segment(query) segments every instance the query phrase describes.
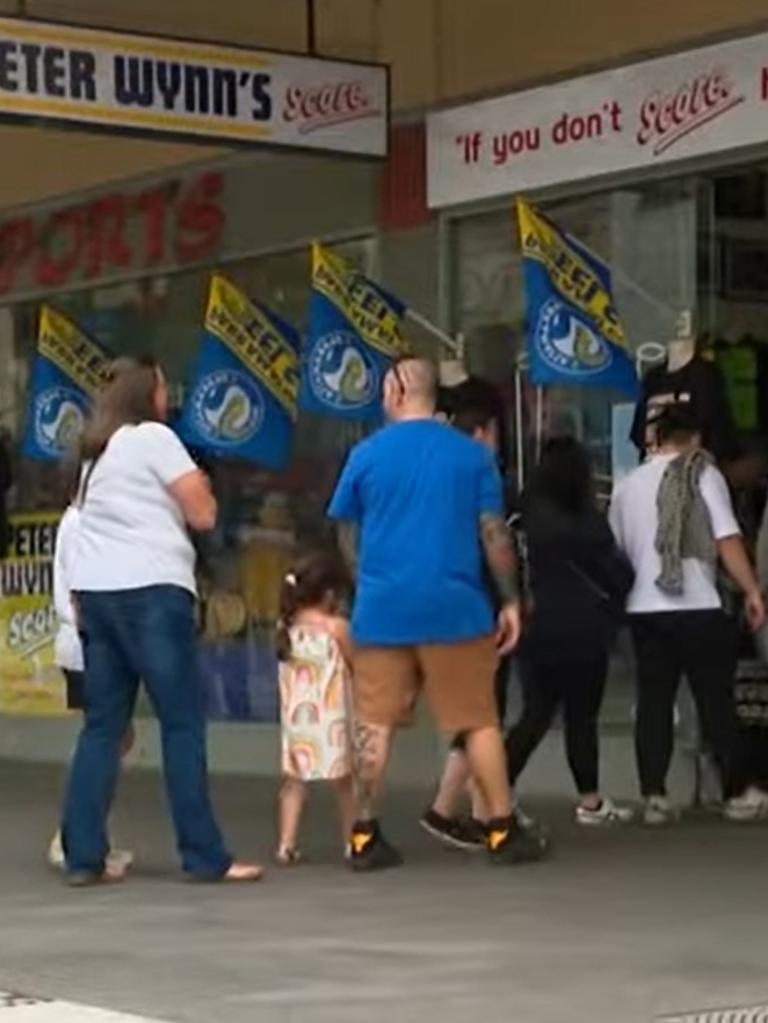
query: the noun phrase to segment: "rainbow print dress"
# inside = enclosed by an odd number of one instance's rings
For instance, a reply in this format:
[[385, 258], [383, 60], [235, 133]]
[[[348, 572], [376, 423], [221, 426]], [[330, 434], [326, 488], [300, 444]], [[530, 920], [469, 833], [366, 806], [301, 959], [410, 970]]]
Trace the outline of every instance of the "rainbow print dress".
[[349, 710], [349, 671], [336, 640], [319, 626], [300, 625], [290, 629], [292, 658], [280, 666], [280, 684], [283, 775], [308, 782], [341, 778], [351, 774], [351, 722]]

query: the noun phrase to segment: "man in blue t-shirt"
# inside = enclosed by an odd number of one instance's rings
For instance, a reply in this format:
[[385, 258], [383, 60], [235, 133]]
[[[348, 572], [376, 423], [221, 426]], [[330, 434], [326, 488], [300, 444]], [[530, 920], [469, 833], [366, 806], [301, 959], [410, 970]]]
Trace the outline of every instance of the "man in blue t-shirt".
[[[384, 378], [383, 403], [389, 425], [353, 449], [330, 504], [329, 516], [345, 525], [340, 534], [345, 552], [357, 569], [357, 593], [353, 612], [355, 736], [359, 795], [358, 818], [351, 839], [353, 869], [366, 870], [398, 865], [401, 857], [385, 840], [375, 818], [375, 803], [389, 756], [393, 730], [409, 718], [422, 686], [438, 725], [447, 735], [466, 734], [468, 763], [489, 807], [488, 850], [494, 861], [516, 862], [540, 858], [544, 850], [541, 839], [519, 828], [513, 818], [502, 741], [494, 695], [494, 678], [499, 655], [513, 650], [520, 636], [520, 621], [515, 558], [505, 523], [501, 484], [492, 454], [472, 440], [434, 419], [438, 376], [428, 361], [412, 358], [398, 361]], [[503, 604], [496, 622], [483, 573], [483, 554]]]

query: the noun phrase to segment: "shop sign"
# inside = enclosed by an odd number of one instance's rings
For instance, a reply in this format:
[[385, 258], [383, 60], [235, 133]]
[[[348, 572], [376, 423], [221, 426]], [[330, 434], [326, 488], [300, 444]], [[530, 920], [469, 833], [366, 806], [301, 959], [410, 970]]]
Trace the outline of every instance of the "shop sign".
[[5, 298], [19, 299], [90, 283], [129, 277], [209, 260], [216, 256], [227, 222], [223, 201], [225, 181], [223, 173], [212, 170], [125, 189], [116, 189], [60, 206], [22, 212], [0, 221], [0, 301]]
[[60, 513], [22, 513], [10, 517], [10, 544], [7, 558], [0, 561], [0, 713], [11, 714], [49, 715], [63, 713], [65, 706], [63, 677], [54, 662], [54, 643], [57, 625], [53, 596], [53, 562], [56, 536]]
[[85, 28], [28, 19], [0, 18], [0, 117], [74, 122], [95, 128], [188, 136], [196, 140], [318, 149], [374, 156], [386, 156], [388, 127], [388, 69], [381, 65], [345, 62], [229, 46]]
[[429, 205], [435, 207], [532, 190], [564, 182], [661, 165], [768, 141], [768, 33], [538, 88], [436, 113], [428, 118], [428, 177]]

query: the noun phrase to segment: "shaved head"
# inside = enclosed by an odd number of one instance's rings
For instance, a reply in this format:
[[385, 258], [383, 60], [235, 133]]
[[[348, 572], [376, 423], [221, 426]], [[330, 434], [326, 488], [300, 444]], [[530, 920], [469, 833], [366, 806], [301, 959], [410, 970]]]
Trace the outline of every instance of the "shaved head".
[[414, 357], [401, 359], [394, 363], [385, 376], [383, 394], [384, 405], [388, 418], [394, 420], [419, 416], [428, 417], [434, 415], [436, 406], [438, 385], [438, 375], [436, 366], [430, 360]]

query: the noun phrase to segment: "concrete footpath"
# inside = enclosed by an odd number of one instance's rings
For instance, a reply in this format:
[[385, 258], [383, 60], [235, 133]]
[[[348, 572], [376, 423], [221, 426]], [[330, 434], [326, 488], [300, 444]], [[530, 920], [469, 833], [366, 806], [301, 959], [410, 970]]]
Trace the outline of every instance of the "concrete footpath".
[[[480, 858], [445, 852], [420, 833], [415, 823], [427, 792], [391, 792], [387, 809], [388, 830], [409, 858], [403, 870], [375, 876], [351, 877], [336, 860], [337, 828], [329, 800], [321, 792], [309, 813], [305, 847], [313, 862], [291, 871], [271, 870], [265, 882], [250, 889], [193, 886], [179, 882], [159, 780], [154, 774], [132, 771], [122, 785], [115, 831], [119, 842], [135, 849], [139, 863], [129, 883], [109, 889], [71, 891], [44, 864], [44, 851], [57, 812], [61, 771], [0, 761], [0, 990], [166, 1020], [198, 1023], [353, 1023], [395, 1021], [554, 1023], [569, 1021], [639, 1023], [707, 1008], [764, 1004], [768, 999], [768, 826], [733, 827], [707, 817], [689, 820], [677, 829], [653, 833], [639, 827], [596, 833], [577, 831], [564, 804], [531, 802], [531, 808], [550, 824], [557, 850], [549, 863], [533, 867], [492, 869]], [[232, 844], [242, 855], [270, 855], [274, 787], [262, 781], [220, 778], [215, 783], [215, 799]], [[9, 1023], [22, 1015], [10, 1007]]]

